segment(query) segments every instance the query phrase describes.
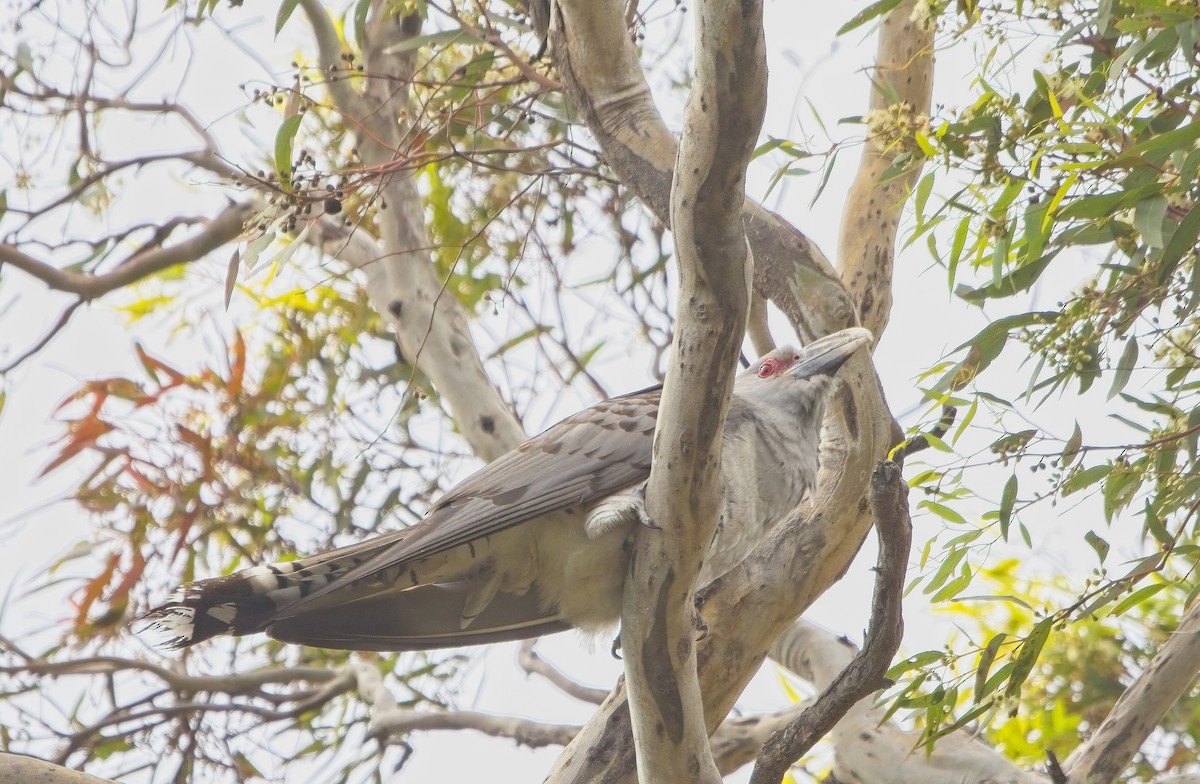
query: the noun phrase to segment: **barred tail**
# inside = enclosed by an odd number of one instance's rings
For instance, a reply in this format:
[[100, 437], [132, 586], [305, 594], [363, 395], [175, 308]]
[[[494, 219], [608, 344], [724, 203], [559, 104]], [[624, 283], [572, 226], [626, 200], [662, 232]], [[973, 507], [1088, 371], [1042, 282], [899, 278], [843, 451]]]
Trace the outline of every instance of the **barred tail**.
[[172, 650], [187, 647], [221, 634], [243, 635], [262, 631], [278, 618], [281, 610], [334, 580], [360, 563], [361, 558], [352, 557], [309, 559], [256, 566], [227, 576], [186, 584], [175, 591], [165, 603], [148, 611], [136, 620], [145, 623], [137, 632], [148, 632], [157, 637], [156, 646]]

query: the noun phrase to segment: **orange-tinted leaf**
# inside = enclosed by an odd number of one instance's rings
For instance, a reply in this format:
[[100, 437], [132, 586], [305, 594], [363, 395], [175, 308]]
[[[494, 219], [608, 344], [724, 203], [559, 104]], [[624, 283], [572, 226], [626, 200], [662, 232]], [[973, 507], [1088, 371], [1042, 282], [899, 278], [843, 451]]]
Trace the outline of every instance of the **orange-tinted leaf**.
[[114, 429], [113, 425], [97, 417], [89, 417], [69, 423], [66, 444], [49, 464], [39, 473], [38, 477], [44, 476], [70, 459], [86, 448], [94, 446], [97, 440]]
[[92, 606], [100, 597], [111, 580], [121, 557], [117, 553], [113, 553], [108, 557], [106, 568], [95, 578], [87, 583], [74, 601], [76, 608], [75, 629], [79, 630], [86, 626], [89, 612]]
[[128, 571], [114, 588], [107, 598], [110, 603], [125, 603], [130, 591], [143, 574], [146, 564], [144, 556], [136, 550], [133, 555], [133, 563]]
[[132, 477], [140, 489], [144, 492], [152, 496], [158, 495], [160, 489], [157, 484], [134, 466], [131, 463], [125, 470], [126, 475]]
[[105, 389], [108, 394], [121, 399], [138, 402], [142, 401], [147, 397], [141, 384], [127, 378], [117, 377], [106, 380]]
[[228, 393], [231, 398], [238, 398], [242, 393], [246, 361], [246, 344], [240, 331], [235, 330], [233, 350], [230, 359], [230, 375], [228, 383]]
[[173, 560], [183, 550], [187, 543], [188, 536], [197, 516], [195, 510], [189, 509], [180, 515], [176, 524], [178, 531], [175, 545], [172, 551], [170, 560]]
[[151, 378], [161, 383], [160, 372], [165, 375], [176, 384], [182, 383], [186, 378], [184, 374], [148, 354], [141, 344], [135, 344], [135, 351], [143, 367]]

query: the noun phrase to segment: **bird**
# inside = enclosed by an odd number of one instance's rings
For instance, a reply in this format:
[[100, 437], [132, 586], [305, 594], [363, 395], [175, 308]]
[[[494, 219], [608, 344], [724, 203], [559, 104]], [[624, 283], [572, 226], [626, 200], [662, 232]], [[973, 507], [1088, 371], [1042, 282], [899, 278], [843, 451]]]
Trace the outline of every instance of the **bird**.
[[[185, 584], [138, 619], [160, 648], [180, 649], [222, 634], [242, 635], [262, 632], [279, 641], [316, 647], [363, 651], [428, 650], [536, 637], [574, 627], [594, 635], [614, 628], [619, 619], [632, 536], [642, 526], [656, 527], [644, 509], [645, 486], [650, 473], [661, 385], [602, 401], [562, 421], [485, 466], [447, 491], [418, 524], [356, 543], [293, 561], [259, 565], [225, 576]], [[855, 327], [832, 333], [801, 348], [784, 346], [769, 352], [736, 376], [723, 435], [721, 477], [724, 495], [717, 527], [699, 578], [701, 586], [737, 565], [771, 529], [797, 507], [816, 479], [823, 409], [841, 365], [873, 339], [869, 331]]]

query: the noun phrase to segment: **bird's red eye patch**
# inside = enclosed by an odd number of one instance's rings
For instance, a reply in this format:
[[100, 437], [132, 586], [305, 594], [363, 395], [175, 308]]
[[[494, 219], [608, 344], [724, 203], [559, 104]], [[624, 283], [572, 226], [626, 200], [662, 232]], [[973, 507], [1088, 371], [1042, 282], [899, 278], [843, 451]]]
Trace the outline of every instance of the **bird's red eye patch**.
[[779, 372], [781, 364], [779, 360], [774, 358], [770, 358], [763, 361], [758, 371], [759, 378], [767, 378], [772, 376]]

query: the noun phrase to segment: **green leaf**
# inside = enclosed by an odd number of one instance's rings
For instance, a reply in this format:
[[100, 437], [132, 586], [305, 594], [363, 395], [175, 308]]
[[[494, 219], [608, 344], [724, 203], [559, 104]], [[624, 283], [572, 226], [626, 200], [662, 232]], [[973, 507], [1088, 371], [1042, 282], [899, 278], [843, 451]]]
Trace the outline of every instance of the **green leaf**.
[[[1181, 258], [1193, 248], [1200, 233], [1200, 202], [1193, 205], [1190, 211], [1186, 214], [1165, 244], [1159, 260], [1159, 268], [1158, 277], [1160, 282], [1164, 282], [1170, 275]], [[1200, 126], [1200, 122], [1193, 125]]]
[[1093, 549], [1097, 554], [1100, 563], [1103, 564], [1110, 549], [1108, 542], [1093, 531], [1089, 531], [1084, 536], [1085, 540]]
[[1128, 190], [1112, 193], [1084, 197], [1072, 201], [1060, 210], [1059, 216], [1063, 218], [1097, 219], [1108, 218], [1126, 208], [1132, 206], [1141, 200], [1159, 193], [1163, 187], [1157, 182], [1151, 182]]
[[384, 51], [388, 54], [397, 54], [415, 50], [427, 45], [441, 44], [448, 45], [457, 43], [475, 45], [485, 43], [480, 38], [462, 29], [452, 29], [410, 38], [393, 45]]
[[1160, 194], [1138, 201], [1134, 211], [1134, 227], [1141, 234], [1145, 244], [1152, 248], [1163, 248], [1163, 225], [1168, 204], [1166, 198]]
[[961, 565], [958, 575], [952, 580], [947, 582], [945, 586], [930, 598], [931, 602], [935, 603], [947, 601], [958, 596], [970, 584], [972, 577], [972, 573], [969, 565], [965, 560]]
[[1186, 423], [1186, 429], [1190, 431], [1186, 437], [1185, 444], [1192, 461], [1196, 459], [1200, 445], [1200, 407], [1196, 407], [1189, 412]]
[[942, 587], [951, 574], [956, 570], [967, 554], [967, 548], [963, 547], [951, 551], [922, 591], [926, 595], [932, 594]]
[[230, 304], [233, 291], [236, 286], [237, 276], [240, 266], [240, 253], [239, 248], [235, 247], [227, 266], [224, 293], [224, 306], [227, 312]]
[[1200, 123], [1193, 122], [1175, 130], [1159, 134], [1124, 151], [1113, 163], [1126, 163], [1135, 158], [1145, 158], [1152, 162], [1158, 163], [1166, 160], [1170, 153], [1176, 150], [1189, 148], [1193, 142], [1200, 140]]
[[1031, 673], [1041, 652], [1049, 638], [1052, 631], [1052, 617], [1048, 617], [1039, 622], [1028, 637], [1024, 640], [1014, 661], [1013, 667], [1005, 693], [1006, 697], [1014, 698], [1019, 696], [1021, 686]]
[[946, 655], [944, 651], [936, 650], [931, 650], [916, 654], [892, 666], [888, 671], [885, 677], [890, 680], [896, 681], [905, 673], [911, 670], [919, 669], [944, 660]]
[[365, 48], [365, 30], [367, 17], [371, 4], [371, 0], [357, 0], [353, 10], [353, 27], [356, 41], [361, 48]]
[[1060, 457], [1060, 462], [1063, 469], [1067, 468], [1077, 460], [1081, 454], [1080, 448], [1082, 445], [1082, 436], [1081, 429], [1077, 420], [1076, 420], [1073, 431], [1066, 443]]
[[1006, 481], [1002, 494], [999, 509], [999, 520], [1001, 536], [1007, 541], [1010, 526], [1018, 489], [1018, 481], [1015, 472]]
[[1062, 483], [1061, 487], [1063, 496], [1067, 496], [1084, 489], [1106, 478], [1112, 470], [1112, 465], [1102, 464], [1075, 473]]
[[1117, 364], [1116, 373], [1113, 383], [1107, 395], [1107, 399], [1110, 400], [1122, 391], [1128, 382], [1138, 359], [1139, 348], [1136, 338], [1131, 336], [1127, 341]]
[[284, 26], [296, 8], [299, 0], [282, 0], [276, 16], [274, 30], [276, 37]]
[[985, 327], [968, 341], [957, 346], [951, 353], [955, 353], [966, 349], [974, 349], [965, 359], [945, 374], [933, 387], [934, 392], [945, 392], [951, 389], [961, 387], [963, 382], [961, 376], [969, 372], [971, 378], [975, 377], [992, 363], [1003, 351], [1011, 331], [1031, 324], [1050, 323], [1058, 316], [1057, 312], [1049, 311], [1039, 312], [1035, 311], [1016, 314], [998, 319]]
[[923, 500], [918, 504], [918, 508], [923, 508], [927, 509], [939, 517], [949, 522], [960, 525], [966, 525], [967, 522], [963, 516], [956, 511], [942, 504], [929, 500]]
[[1055, 250], [1034, 261], [1025, 264], [996, 280], [990, 285], [973, 289], [964, 285], [957, 286], [954, 293], [966, 302], [977, 303], [992, 298], [1001, 298], [1024, 292], [1032, 287], [1057, 254]]
[[292, 151], [292, 144], [303, 118], [303, 114], [296, 114], [284, 120], [277, 132], [274, 147], [274, 160], [276, 172], [282, 187], [290, 191]]
[[[1111, 474], [1104, 485], [1102, 493], [1106, 520], [1111, 521], [1113, 517], [1130, 503], [1141, 484], [1142, 471], [1137, 470], [1137, 464], [1132, 469]], [[1142, 460], [1138, 463], [1144, 466], [1146, 460]]]
[[977, 396], [972, 402], [971, 405], [956, 429], [951, 441], [952, 444], [957, 444], [958, 440], [965, 432], [973, 420], [977, 412], [979, 400]]
[[900, 4], [900, 0], [878, 0], [865, 8], [845, 23], [837, 30], [836, 35], [840, 36], [861, 26], [872, 19], [882, 16], [894, 9]]
[[952, 244], [948, 264], [948, 284], [953, 288], [957, 268], [962, 256], [970, 226], [970, 218], [962, 218], [953, 236]]
[[[989, 641], [980, 656], [975, 675], [974, 700], [977, 703], [990, 692], [988, 688], [987, 679], [989, 671], [1001, 646], [1007, 638], [1006, 634], [1002, 632], [994, 635]], [[996, 688], [993, 684], [992, 689]]]
[[[270, 230], [248, 243], [245, 251], [240, 260], [240, 266], [248, 276], [257, 268], [261, 253], [269, 247], [276, 237], [276, 231]], [[235, 268], [231, 259], [231, 269]]]
[[934, 172], [930, 171], [922, 177], [914, 191], [914, 209], [915, 217], [919, 226], [925, 222], [924, 215], [924, 209], [928, 198], [932, 190], [934, 179]]
[[1109, 614], [1111, 616], [1119, 616], [1131, 608], [1139, 604], [1155, 595], [1162, 590], [1169, 587], [1170, 583], [1162, 582], [1158, 582], [1144, 587], [1135, 591], [1116, 605]]

